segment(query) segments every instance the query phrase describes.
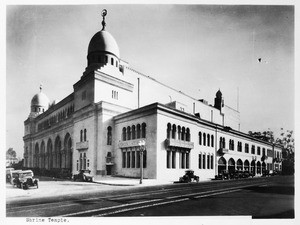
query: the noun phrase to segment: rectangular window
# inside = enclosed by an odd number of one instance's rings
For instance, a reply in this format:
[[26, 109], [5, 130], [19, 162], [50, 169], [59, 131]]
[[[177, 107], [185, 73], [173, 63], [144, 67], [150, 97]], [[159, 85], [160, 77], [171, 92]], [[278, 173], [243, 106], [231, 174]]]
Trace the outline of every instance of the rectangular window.
[[130, 157], [131, 159], [130, 155], [130, 151], [128, 151], [127, 154], [127, 168], [130, 168], [130, 161], [131, 163]]
[[77, 168], [76, 166], [78, 172], [79, 168], [79, 161], [77, 159]]
[[147, 166], [147, 151], [144, 151], [143, 154], [143, 168], [146, 168]]
[[167, 165], [167, 168], [170, 168], [171, 156], [171, 151], [167, 151], [167, 157], [166, 155], [167, 159], [167, 163], [166, 161]]
[[172, 168], [176, 168], [176, 151], [172, 151]]
[[203, 154], [203, 169], [207, 168], [206, 167], [206, 156], [207, 155]]
[[251, 154], [255, 154], [255, 145], [252, 145], [251, 148]]
[[202, 153], [200, 153], [199, 156], [198, 161], [198, 165], [199, 169], [202, 169]]
[[82, 168], [83, 161], [82, 154], [83, 153], [80, 153], [80, 162], [79, 167], [81, 171]]
[[137, 168], [140, 168], [140, 162], [141, 164], [140, 159], [140, 151], [136, 151], [136, 154], [137, 158], [136, 156], [137, 160]]
[[261, 155], [261, 148], [259, 147], [257, 147], [257, 155]]
[[212, 154], [211, 156], [211, 169], [214, 169], [214, 164], [213, 161], [214, 163], [214, 158]]
[[181, 158], [180, 156], [181, 160], [181, 166], [180, 167], [184, 169], [185, 167], [185, 154], [186, 153], [182, 152], [180, 154]]
[[246, 143], [245, 146], [245, 153], [249, 153], [249, 144]]
[[210, 169], [210, 155], [207, 155], [207, 169]]
[[132, 151], [132, 168], [135, 168], [135, 151]]
[[125, 168], [126, 168], [126, 153], [124, 150], [122, 153], [122, 167]]
[[186, 153], [186, 168], [189, 169], [189, 165], [190, 155], [189, 153]]

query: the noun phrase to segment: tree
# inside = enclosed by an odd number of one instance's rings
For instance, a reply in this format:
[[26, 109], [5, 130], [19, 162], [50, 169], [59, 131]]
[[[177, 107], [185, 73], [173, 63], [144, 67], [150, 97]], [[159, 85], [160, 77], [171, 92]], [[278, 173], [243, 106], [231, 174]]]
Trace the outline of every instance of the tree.
[[10, 158], [15, 158], [16, 156], [16, 152], [12, 149], [14, 148], [9, 148], [6, 153], [6, 156]]
[[285, 174], [293, 174], [294, 172], [294, 142], [293, 131], [291, 130], [284, 131], [283, 127], [281, 129], [280, 137], [279, 137], [275, 139], [273, 132], [269, 130], [268, 131], [260, 132], [255, 132], [249, 131], [248, 134], [253, 137], [262, 140], [266, 141], [272, 144], [282, 145], [283, 160], [282, 165], [282, 172]]

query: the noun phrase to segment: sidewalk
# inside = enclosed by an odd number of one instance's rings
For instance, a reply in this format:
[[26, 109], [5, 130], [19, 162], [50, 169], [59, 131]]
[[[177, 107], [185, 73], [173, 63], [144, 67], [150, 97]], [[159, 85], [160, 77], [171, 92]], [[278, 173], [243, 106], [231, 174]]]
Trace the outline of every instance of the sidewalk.
[[142, 180], [142, 184], [140, 184], [140, 179], [136, 178], [117, 177], [113, 176], [95, 176], [94, 178], [94, 182], [96, 183], [108, 185], [119, 186], [153, 186], [158, 185], [173, 184], [174, 182], [175, 181], [170, 181], [151, 179], [144, 179]]

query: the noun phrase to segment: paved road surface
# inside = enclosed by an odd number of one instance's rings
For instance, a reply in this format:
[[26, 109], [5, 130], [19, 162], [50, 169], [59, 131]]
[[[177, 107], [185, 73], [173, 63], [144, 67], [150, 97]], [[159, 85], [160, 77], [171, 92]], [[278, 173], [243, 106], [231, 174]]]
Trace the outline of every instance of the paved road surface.
[[84, 193], [64, 197], [66, 198], [55, 197], [42, 200], [38, 199], [7, 203], [7, 217], [52, 217], [56, 216], [65, 217], [118, 216], [202, 216], [225, 215], [249, 215], [255, 218], [293, 218], [294, 214], [294, 177], [282, 176], [277, 177], [247, 179], [228, 181], [215, 181], [196, 184], [177, 184], [151, 187], [118, 189], [102, 192]]

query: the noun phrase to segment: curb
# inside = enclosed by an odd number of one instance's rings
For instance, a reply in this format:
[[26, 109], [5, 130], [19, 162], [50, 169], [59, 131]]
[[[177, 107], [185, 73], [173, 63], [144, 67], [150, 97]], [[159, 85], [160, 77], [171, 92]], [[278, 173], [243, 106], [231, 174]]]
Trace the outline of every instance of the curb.
[[120, 184], [108, 183], [95, 181], [93, 183], [101, 184], [105, 185], [116, 186], [136, 186], [139, 184]]

